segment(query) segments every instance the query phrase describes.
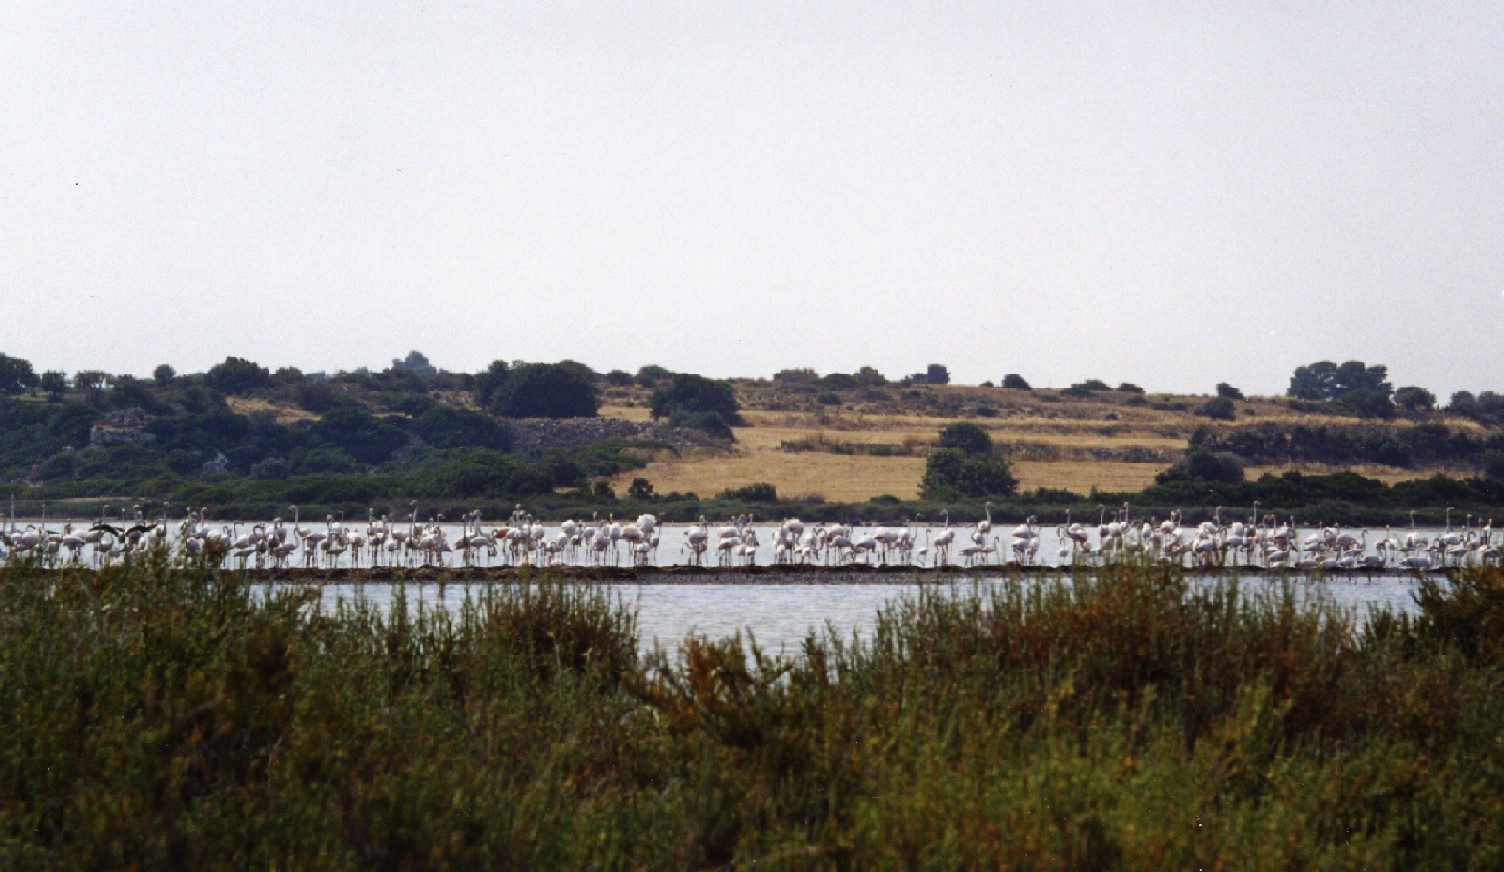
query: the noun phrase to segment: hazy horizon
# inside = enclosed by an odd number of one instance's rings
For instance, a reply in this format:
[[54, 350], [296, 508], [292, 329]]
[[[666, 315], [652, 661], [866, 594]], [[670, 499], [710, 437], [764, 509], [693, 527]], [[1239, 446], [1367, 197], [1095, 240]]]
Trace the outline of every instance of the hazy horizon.
[[1504, 286], [1504, 7], [1466, 4], [851, 4], [261, 4], [248, 8], [165, 1], [123, 5], [22, 2], [0, 7], [0, 149], [0, 350], [47, 370], [148, 374], [159, 363], [199, 372], [231, 355], [307, 371], [378, 370], [415, 348], [447, 371], [479, 372], [493, 360], [580, 361], [600, 371], [655, 365], [717, 377], [765, 377], [787, 367], [846, 372], [871, 365], [892, 379], [942, 362], [956, 383], [976, 384], [1015, 371], [1040, 388], [1096, 379], [1174, 393], [1207, 393], [1224, 380], [1251, 394], [1282, 394], [1295, 367], [1326, 359], [1387, 365], [1394, 386], [1421, 385], [1444, 401], [1455, 390], [1499, 390]]

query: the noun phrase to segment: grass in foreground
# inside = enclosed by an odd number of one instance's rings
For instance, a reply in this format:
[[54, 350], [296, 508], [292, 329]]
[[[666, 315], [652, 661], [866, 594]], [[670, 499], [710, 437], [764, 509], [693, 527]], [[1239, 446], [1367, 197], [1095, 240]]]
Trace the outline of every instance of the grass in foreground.
[[633, 619], [600, 591], [557, 585], [491, 587], [451, 613], [410, 606], [400, 594], [389, 615], [359, 603], [320, 613], [310, 591], [261, 594], [233, 575], [157, 558], [132, 568], [44, 577], [23, 566], [0, 570], [0, 861], [6, 868], [696, 868], [753, 864], [766, 868], [1498, 868], [1504, 838], [1503, 574], [1467, 574], [1451, 588], [1421, 587], [1419, 617], [1373, 614], [1362, 623], [1325, 605], [1299, 606], [1290, 590], [1191, 585], [1176, 572], [1116, 567], [1049, 581], [1016, 580], [982, 591], [926, 591], [886, 608], [865, 644], [812, 633], [799, 658], [771, 658], [743, 639], [690, 639], [679, 649], [639, 659]]

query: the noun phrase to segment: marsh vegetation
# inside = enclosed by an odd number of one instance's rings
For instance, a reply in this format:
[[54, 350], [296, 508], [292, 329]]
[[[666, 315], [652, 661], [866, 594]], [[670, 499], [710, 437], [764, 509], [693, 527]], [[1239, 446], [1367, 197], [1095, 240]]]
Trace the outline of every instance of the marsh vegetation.
[[241, 576], [155, 553], [128, 566], [43, 573], [23, 563], [0, 570], [0, 858], [11, 868], [696, 868], [757, 863], [768, 868], [1292, 868], [1494, 868], [1504, 841], [1504, 686], [1504, 573], [1482, 569], [1419, 585], [1414, 615], [1346, 613], [1328, 604], [1301, 604], [1288, 586], [1191, 585], [1178, 569], [1117, 565], [1052, 576], [915, 592], [884, 608], [861, 643], [812, 630], [795, 656], [769, 656], [750, 638], [695, 639], [642, 656], [632, 614], [597, 589], [548, 582], [478, 588], [456, 610], [432, 610], [395, 593], [388, 609], [352, 601], [318, 609], [316, 591], [254, 589]]

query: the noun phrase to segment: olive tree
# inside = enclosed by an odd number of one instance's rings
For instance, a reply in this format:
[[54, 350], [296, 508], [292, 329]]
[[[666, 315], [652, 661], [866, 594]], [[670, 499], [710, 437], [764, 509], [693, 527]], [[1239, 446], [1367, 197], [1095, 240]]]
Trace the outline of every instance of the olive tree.
[[39, 380], [30, 361], [0, 354], [0, 394], [19, 394], [37, 387]]

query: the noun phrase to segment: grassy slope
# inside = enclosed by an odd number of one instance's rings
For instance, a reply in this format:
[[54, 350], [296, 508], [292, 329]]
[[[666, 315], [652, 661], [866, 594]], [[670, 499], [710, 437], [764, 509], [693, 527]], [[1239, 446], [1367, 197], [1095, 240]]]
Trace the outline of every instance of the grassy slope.
[[[1072, 398], [1056, 390], [1023, 391], [957, 386], [882, 389], [882, 401], [855, 401], [852, 392], [841, 392], [841, 405], [819, 405], [813, 393], [794, 392], [767, 381], [739, 381], [735, 384], [748, 426], [736, 429], [737, 447], [729, 453], [661, 454], [645, 469], [624, 474], [612, 483], [620, 493], [637, 476], [648, 478], [658, 492], [695, 492], [703, 497], [753, 482], [772, 482], [781, 496], [820, 495], [831, 501], [861, 501], [882, 494], [914, 499], [924, 467], [923, 450], [934, 442], [940, 429], [954, 420], [968, 420], [988, 430], [995, 444], [1008, 449], [1023, 489], [1058, 488], [1084, 494], [1093, 490], [1136, 491], [1152, 483], [1155, 475], [1169, 465], [1198, 427], [1217, 429], [1251, 423], [1352, 424], [1358, 419], [1292, 411], [1282, 399], [1256, 398], [1237, 402], [1238, 421], [1223, 423], [1189, 413], [1131, 404], [1132, 395], [1106, 391], [1089, 398]], [[788, 442], [900, 445], [916, 451], [909, 457], [785, 450]], [[601, 415], [637, 419], [648, 418], [646, 391], [616, 388], [608, 393]], [[1390, 483], [1449, 471], [1366, 466], [1343, 468]], [[1200, 405], [1207, 397], [1152, 394], [1145, 398], [1155, 404]], [[1333, 472], [1337, 468], [1306, 464], [1299, 467], [1252, 467], [1248, 476], [1297, 468], [1306, 472]], [[1463, 418], [1436, 418], [1454, 430], [1477, 431], [1478, 425]], [[977, 407], [991, 407], [996, 417], [978, 417]], [[1398, 418], [1393, 426], [1411, 426]]]

